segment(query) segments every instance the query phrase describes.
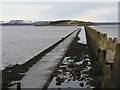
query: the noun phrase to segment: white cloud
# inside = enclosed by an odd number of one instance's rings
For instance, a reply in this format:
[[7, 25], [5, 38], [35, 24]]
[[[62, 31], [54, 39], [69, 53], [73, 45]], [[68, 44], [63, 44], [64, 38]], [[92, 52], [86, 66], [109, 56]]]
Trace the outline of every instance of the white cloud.
[[119, 0], [1, 0], [1, 2], [119, 2]]
[[45, 4], [46, 5], [42, 4], [38, 5], [34, 4], [29, 4], [31, 5], [27, 4], [25, 5], [24, 3], [23, 5], [21, 4], [16, 3], [18, 4], [14, 3], [11, 3], [13, 4], [7, 3], [9, 4], [3, 4], [2, 7], [2, 18], [3, 20], [18, 19], [26, 19], [33, 20], [41, 18], [45, 18], [44, 17], [42, 14], [42, 12], [47, 12], [45, 11], [49, 10], [53, 8], [53, 6]]
[[[9, 21], [7, 20], [15, 19], [32, 20], [50, 20], [67, 19], [76, 19], [88, 21], [104, 21], [109, 20], [107, 21], [114, 20], [112, 21], [116, 20], [118, 11], [117, 9], [118, 9], [116, 4], [113, 4], [111, 7], [111, 3], [103, 3], [103, 6], [102, 3], [99, 3], [97, 7], [96, 3], [89, 4], [88, 2], [87, 4], [81, 3], [75, 5], [78, 5], [77, 8], [71, 4], [67, 3], [69, 4], [50, 3], [28, 3], [22, 2], [24, 3], [3, 3], [2, 6], [2, 20]], [[69, 10], [68, 10], [68, 6], [69, 8]], [[84, 9], [81, 9], [82, 7]], [[67, 12], [69, 11], [70, 11], [71, 12]], [[79, 7], [80, 9], [78, 9]], [[79, 10], [76, 10], [77, 9]], [[108, 16], [110, 17], [107, 17]]]
[[104, 18], [112, 14], [113, 13], [116, 15], [112, 17], [116, 17], [117, 18], [118, 13], [117, 15], [118, 12], [118, 8], [116, 7], [103, 7], [101, 8], [97, 8], [90, 10], [86, 11], [86, 13], [82, 14], [81, 15], [82, 11], [79, 15], [73, 16], [74, 19], [77, 19], [89, 21], [102, 21], [107, 20]]

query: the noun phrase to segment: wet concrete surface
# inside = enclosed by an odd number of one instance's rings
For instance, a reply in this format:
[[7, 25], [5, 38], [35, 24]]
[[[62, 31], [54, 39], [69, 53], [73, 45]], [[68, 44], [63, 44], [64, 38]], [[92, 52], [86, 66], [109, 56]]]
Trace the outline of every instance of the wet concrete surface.
[[89, 51], [88, 49], [88, 45], [86, 44], [84, 44], [77, 42], [79, 39], [79, 37], [76, 37], [76, 38], [73, 43], [72, 43], [63, 60], [58, 68], [58, 70], [54, 73], [54, 77], [48, 88], [48, 90], [55, 89], [61, 89], [63, 90], [65, 88], [89, 88], [89, 90], [92, 90], [90, 89], [94, 88], [94, 84], [95, 85], [94, 81], [91, 76], [90, 71], [91, 73], [91, 62], [88, 51]]

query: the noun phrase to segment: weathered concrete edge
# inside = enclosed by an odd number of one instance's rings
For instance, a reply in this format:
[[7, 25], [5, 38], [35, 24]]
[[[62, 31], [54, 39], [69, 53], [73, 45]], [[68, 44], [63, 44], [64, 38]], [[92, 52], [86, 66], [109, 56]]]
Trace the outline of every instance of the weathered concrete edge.
[[[118, 52], [117, 50], [118, 46], [118, 42], [116, 38], [114, 38], [113, 42], [111, 38], [108, 39], [106, 34], [105, 34], [98, 32], [95, 30], [86, 26], [85, 31], [86, 31], [87, 41], [89, 45], [90, 49], [90, 51], [94, 52], [93, 53], [91, 57], [92, 57], [94, 61], [93, 60], [94, 64], [93, 64], [96, 70], [94, 70], [96, 71], [92, 73], [97, 75], [94, 76], [98, 75], [96, 76], [102, 76], [98, 78], [100, 79], [100, 83], [98, 84], [101, 84], [97, 87], [102, 88], [118, 88], [120, 85], [119, 86], [118, 73], [118, 69], [119, 71], [118, 65], [119, 67], [118, 62]], [[109, 59], [107, 60], [110, 60], [112, 58], [112, 62], [107, 62], [106, 59], [106, 55]], [[111, 48], [113, 53], [113, 56], [111, 57], [110, 55], [112, 54], [109, 52]], [[102, 40], [100, 41], [102, 44], [99, 43], [99, 39], [97, 42], [95, 38], [98, 38]], [[92, 32], [89, 32], [90, 31]], [[104, 37], [101, 37], [102, 36]], [[112, 48], [111, 47], [112, 45]]]

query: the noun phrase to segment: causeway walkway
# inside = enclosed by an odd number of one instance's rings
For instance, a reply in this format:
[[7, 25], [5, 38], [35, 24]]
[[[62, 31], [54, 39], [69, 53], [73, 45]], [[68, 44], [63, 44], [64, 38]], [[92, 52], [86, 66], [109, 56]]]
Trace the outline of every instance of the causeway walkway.
[[[26, 88], [34, 88], [34, 90], [39, 88], [43, 88], [44, 86], [47, 82], [52, 74], [54, 70], [58, 64], [63, 58], [70, 45], [73, 41], [76, 36], [80, 32], [80, 28], [79, 28], [76, 30], [62, 42], [52, 50], [48, 53], [40, 60], [29, 70], [20, 82], [21, 82], [21, 89]], [[17, 86], [15, 85], [12, 87], [10, 88], [17, 88]]]

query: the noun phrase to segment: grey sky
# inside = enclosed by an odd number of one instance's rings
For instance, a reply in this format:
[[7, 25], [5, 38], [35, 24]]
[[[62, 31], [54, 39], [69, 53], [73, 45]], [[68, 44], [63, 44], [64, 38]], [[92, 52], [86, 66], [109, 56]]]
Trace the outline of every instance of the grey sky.
[[2, 4], [2, 20], [8, 21], [9, 20], [17, 19], [28, 20], [36, 21], [37, 20], [53, 20], [70, 19], [76, 20], [93, 21], [118, 21], [118, 3], [116, 2], [43, 2], [18, 2], [13, 2], [7, 3], [9, 2], [5, 2], [3, 3]]

